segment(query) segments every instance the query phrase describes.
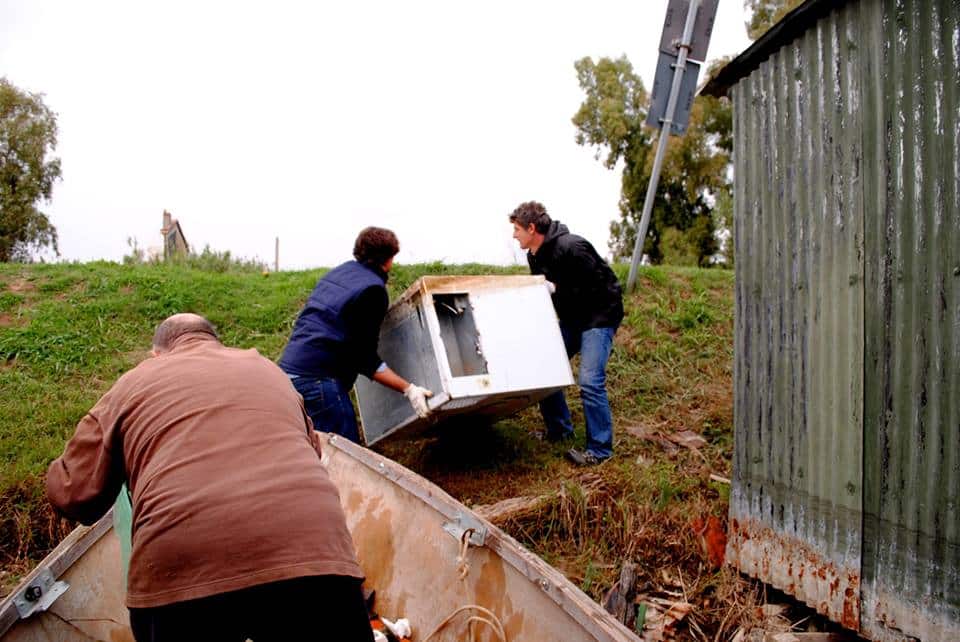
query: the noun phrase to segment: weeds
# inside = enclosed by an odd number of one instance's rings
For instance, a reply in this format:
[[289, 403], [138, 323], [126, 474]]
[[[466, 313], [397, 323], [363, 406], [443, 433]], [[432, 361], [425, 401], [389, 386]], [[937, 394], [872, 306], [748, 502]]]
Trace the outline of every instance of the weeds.
[[21, 305], [25, 298], [22, 295], [10, 292], [0, 293], [0, 312], [11, 310]]
[[659, 512], [664, 510], [679, 493], [679, 489], [671, 483], [670, 479], [665, 475], [661, 474], [658, 484], [659, 493], [655, 505], [655, 509]]
[[247, 272], [264, 273], [267, 269], [267, 264], [258, 258], [235, 257], [228, 251], [220, 251], [214, 250], [206, 244], [201, 252], [189, 252], [185, 254], [175, 254], [165, 259], [161, 257], [148, 257], [145, 252], [138, 244], [136, 239], [128, 238], [127, 243], [131, 250], [122, 260], [124, 265], [132, 266], [148, 264], [156, 266], [162, 265], [184, 267], [195, 270], [216, 273], [238, 272], [242, 273]]

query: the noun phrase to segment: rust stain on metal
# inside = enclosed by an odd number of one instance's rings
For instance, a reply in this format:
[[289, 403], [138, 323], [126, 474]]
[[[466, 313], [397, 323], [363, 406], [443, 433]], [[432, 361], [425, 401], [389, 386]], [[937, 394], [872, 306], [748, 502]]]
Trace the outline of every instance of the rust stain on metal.
[[848, 586], [844, 591], [843, 610], [841, 624], [849, 628], [859, 628], [859, 599], [858, 592], [854, 591], [852, 587]]
[[781, 589], [808, 604], [822, 614], [854, 631], [860, 631], [860, 577], [858, 569], [840, 568], [807, 544], [793, 537], [775, 532], [770, 528], [752, 520], [735, 520], [731, 521], [731, 534], [727, 551], [727, 560], [741, 571]]

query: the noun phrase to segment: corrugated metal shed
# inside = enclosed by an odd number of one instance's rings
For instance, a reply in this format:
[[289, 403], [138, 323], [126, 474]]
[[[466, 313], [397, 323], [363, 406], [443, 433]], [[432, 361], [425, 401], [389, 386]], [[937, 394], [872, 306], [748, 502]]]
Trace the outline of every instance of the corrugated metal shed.
[[730, 94], [734, 103], [736, 301], [735, 422], [736, 437], [729, 559], [741, 569], [795, 595], [842, 624], [877, 640], [907, 635], [927, 640], [960, 640], [960, 170], [960, 4], [955, 0], [868, 0], [845, 2], [810, 1], [799, 7], [716, 77], [705, 91]]

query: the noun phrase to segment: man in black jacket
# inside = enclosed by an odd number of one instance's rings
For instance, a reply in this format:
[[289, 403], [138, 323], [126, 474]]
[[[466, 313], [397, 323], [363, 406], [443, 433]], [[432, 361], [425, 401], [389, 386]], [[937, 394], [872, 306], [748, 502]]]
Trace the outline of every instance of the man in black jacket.
[[[582, 354], [578, 378], [586, 425], [586, 446], [584, 450], [572, 449], [567, 452], [567, 458], [579, 465], [594, 465], [610, 457], [613, 451], [613, 426], [606, 388], [606, 367], [616, 330], [624, 316], [621, 288], [615, 274], [586, 239], [570, 233], [565, 225], [552, 220], [542, 204], [532, 201], [521, 204], [508, 216], [514, 227], [513, 236], [526, 251], [531, 273], [544, 275], [551, 293], [568, 356]], [[573, 430], [570, 413], [561, 390], [540, 401], [540, 408], [545, 422], [547, 439], [558, 441], [572, 436]]]

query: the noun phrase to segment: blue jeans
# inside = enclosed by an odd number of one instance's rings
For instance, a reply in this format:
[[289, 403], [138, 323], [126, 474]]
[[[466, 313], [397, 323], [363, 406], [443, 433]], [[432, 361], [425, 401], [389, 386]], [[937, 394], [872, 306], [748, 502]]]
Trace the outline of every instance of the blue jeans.
[[[561, 325], [561, 331], [568, 357], [572, 357], [579, 352], [581, 356], [578, 378], [586, 426], [586, 450], [600, 459], [610, 458], [613, 451], [613, 423], [606, 388], [606, 366], [611, 350], [616, 328], [592, 328], [582, 332], [570, 331]], [[539, 404], [549, 438], [557, 439], [573, 435], [571, 416], [562, 389], [543, 399]]]
[[316, 430], [338, 434], [356, 443], [360, 443], [359, 432], [354, 409], [349, 396], [349, 390], [338, 380], [331, 378], [314, 378], [301, 376], [291, 380], [294, 387], [303, 397], [306, 410], [312, 421]]

